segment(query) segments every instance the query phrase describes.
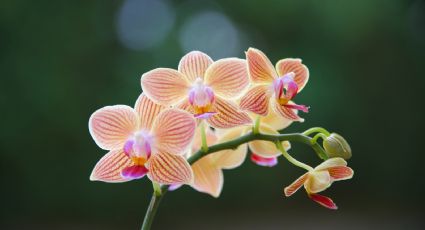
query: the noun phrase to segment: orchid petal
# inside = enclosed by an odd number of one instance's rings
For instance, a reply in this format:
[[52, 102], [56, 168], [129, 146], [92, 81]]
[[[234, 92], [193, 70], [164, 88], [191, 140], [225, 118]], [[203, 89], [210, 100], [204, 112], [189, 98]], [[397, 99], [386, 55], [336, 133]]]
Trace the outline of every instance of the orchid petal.
[[[272, 127], [276, 130], [281, 130], [289, 126], [293, 121], [284, 117], [279, 114], [273, 109], [269, 109], [269, 110], [268, 114], [264, 117], [261, 117], [261, 123], [267, 124], [268, 126]], [[293, 111], [296, 113], [299, 111]]]
[[306, 181], [308, 179], [309, 175], [310, 174], [306, 173], [300, 177], [296, 180], [290, 185], [286, 187], [285, 186], [284, 192], [286, 197], [287, 196], [288, 197], [292, 195], [298, 190], [299, 190]]
[[138, 128], [138, 120], [137, 116], [135, 112], [131, 107], [123, 105], [116, 105], [114, 106], [107, 106], [100, 109], [94, 112], [91, 116], [89, 120], [89, 130], [91, 135], [99, 147], [106, 150], [121, 149], [124, 145], [129, 136]]
[[308, 193], [318, 193], [325, 190], [326, 189], [331, 185], [332, 181], [330, 175], [328, 171], [312, 171], [310, 172], [309, 173], [309, 179], [305, 182], [305, 187]]
[[240, 104], [240, 108], [243, 110], [251, 111], [252, 112], [260, 115], [265, 116], [269, 113], [269, 106], [270, 96], [267, 91], [268, 87], [265, 85], [259, 85], [250, 89], [241, 99]]
[[303, 122], [304, 120], [304, 119], [298, 116], [296, 110], [294, 109], [289, 108], [284, 105], [280, 105], [276, 100], [272, 100], [272, 107], [275, 111], [277, 113], [285, 118], [290, 120], [295, 121]]
[[351, 179], [353, 176], [354, 172], [350, 167], [342, 166], [337, 166], [335, 167], [331, 167], [327, 169], [333, 181], [337, 181]]
[[178, 189], [184, 185], [182, 184], [172, 184], [168, 187], [168, 191], [174, 191]]
[[221, 169], [215, 166], [214, 162], [211, 160], [210, 156], [206, 156], [196, 162], [192, 165], [192, 169], [194, 174], [194, 181], [191, 186], [198, 191], [202, 192], [207, 193], [214, 197], [218, 197], [222, 190], [224, 178], [223, 179], [223, 174]]
[[161, 111], [162, 111], [167, 108], [166, 107], [155, 103], [142, 93], [137, 100], [135, 104], [135, 109], [139, 116], [140, 120], [140, 127], [141, 129], [150, 130], [155, 119]]
[[180, 72], [184, 75], [185, 75], [188, 81], [191, 82], [195, 81], [195, 79], [199, 77], [199, 78], [203, 79], [206, 71], [209, 66], [213, 63], [213, 60], [206, 54], [202, 52], [198, 51], [193, 51], [183, 56], [179, 63], [178, 70]]
[[183, 74], [173, 69], [165, 68], [157, 68], [146, 73], [142, 75], [141, 79], [141, 83], [143, 91], [148, 97], [156, 103], [167, 106], [176, 104], [185, 98], [187, 95], [189, 87], [189, 83]]
[[192, 115], [187, 112], [183, 110], [175, 109], [167, 109], [160, 113], [155, 120], [152, 128], [152, 132], [154, 133], [155, 142], [155, 146], [157, 150], [170, 153], [177, 154], [183, 154], [188, 148], [190, 144], [193, 139], [196, 126], [196, 122]]
[[[276, 147], [275, 143], [274, 142], [258, 140], [253, 141], [249, 142], [249, 149], [256, 154], [267, 158], [279, 156], [281, 153]], [[259, 128], [260, 133], [267, 134], [275, 135], [279, 134], [276, 130], [268, 126], [269, 125], [262, 124]], [[285, 149], [285, 150], [289, 150], [290, 146], [289, 142], [286, 141], [282, 142], [282, 143]]]
[[327, 170], [328, 168], [342, 166], [346, 166], [347, 164], [347, 163], [344, 159], [339, 157], [334, 157], [336, 158], [332, 158], [328, 159], [317, 166], [315, 167], [315, 171], [323, 170]]
[[252, 122], [251, 119], [246, 112], [240, 111], [238, 107], [232, 102], [221, 98], [217, 96], [215, 101], [213, 110], [218, 113], [206, 120], [212, 127], [217, 128], [229, 128], [237, 126], [242, 125], [248, 124]]
[[316, 194], [309, 194], [310, 199], [311, 199], [324, 207], [325, 207], [332, 210], [336, 210], [337, 208], [336, 204], [333, 201], [333, 200], [328, 197], [322, 195]]
[[161, 184], [168, 184], [166, 185], [175, 184], [189, 184], [193, 182], [193, 174], [192, 170], [190, 166], [184, 157], [167, 153], [160, 152], [153, 154], [147, 163], [147, 167], [149, 171], [148, 176], [151, 180]]
[[122, 150], [112, 150], [105, 155], [98, 161], [93, 170], [90, 177], [90, 181], [101, 181], [111, 183], [125, 182], [130, 179], [123, 178], [121, 175], [122, 170], [127, 167], [132, 166], [133, 163], [130, 158], [128, 158]]
[[277, 76], [276, 72], [272, 64], [265, 54], [261, 51], [257, 49], [253, 48], [249, 48], [247, 52], [246, 53], [246, 58], [248, 66], [249, 74], [251, 78], [251, 80], [255, 83], [272, 83], [272, 82]]
[[247, 70], [246, 61], [242, 59], [234, 58], [224, 58], [226, 59], [221, 59], [213, 63], [207, 70], [205, 74], [205, 84], [209, 85], [213, 89], [214, 93], [222, 97], [227, 98], [232, 98], [239, 97], [245, 90], [249, 83], [249, 79]]
[[288, 73], [292, 72], [295, 73], [294, 81], [297, 83], [298, 88], [298, 92], [300, 92], [304, 87], [308, 81], [309, 77], [309, 71], [307, 67], [303, 64], [301, 59], [288, 58], [280, 60], [276, 64], [276, 69], [279, 76], [283, 76]]
[[[241, 165], [244, 161], [246, 157], [248, 148], [247, 144], [243, 144], [238, 146], [235, 150], [224, 150], [211, 154], [211, 157], [215, 160], [215, 165], [223, 169], [232, 169], [237, 167]], [[218, 138], [217, 143], [221, 143], [236, 139], [244, 134], [244, 127], [236, 127], [225, 131], [219, 135], [219, 140]]]
[[260, 166], [268, 167], [272, 167], [277, 165], [278, 163], [277, 157], [267, 157], [269, 158], [263, 157], [254, 153], [252, 153], [251, 156], [251, 161]]
[[147, 168], [141, 165], [132, 165], [134, 166], [129, 166], [123, 169], [121, 173], [121, 176], [125, 179], [131, 180], [143, 178], [147, 173], [148, 172]]

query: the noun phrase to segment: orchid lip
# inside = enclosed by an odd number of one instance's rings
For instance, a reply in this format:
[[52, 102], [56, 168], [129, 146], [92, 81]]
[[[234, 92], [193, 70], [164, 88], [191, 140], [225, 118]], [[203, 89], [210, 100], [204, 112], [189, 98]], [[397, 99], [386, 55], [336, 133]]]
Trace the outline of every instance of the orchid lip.
[[311, 107], [303, 105], [289, 104], [285, 104], [284, 106], [288, 108], [299, 110], [305, 112], [303, 113], [308, 113], [310, 108]]
[[152, 152], [153, 137], [148, 132], [144, 130], [139, 130], [141, 131], [136, 132], [132, 137], [128, 139], [124, 145], [123, 149], [125, 154], [129, 157], [133, 159], [134, 158], [138, 158], [147, 159], [151, 156]]
[[206, 113], [196, 114], [194, 116], [195, 118], [202, 119], [207, 119], [211, 117], [217, 113], [218, 112], [204, 112]]
[[254, 153], [250, 156], [251, 161], [260, 166], [268, 167], [272, 167], [278, 164], [278, 162], [277, 157], [268, 157], [268, 158], [260, 156]]

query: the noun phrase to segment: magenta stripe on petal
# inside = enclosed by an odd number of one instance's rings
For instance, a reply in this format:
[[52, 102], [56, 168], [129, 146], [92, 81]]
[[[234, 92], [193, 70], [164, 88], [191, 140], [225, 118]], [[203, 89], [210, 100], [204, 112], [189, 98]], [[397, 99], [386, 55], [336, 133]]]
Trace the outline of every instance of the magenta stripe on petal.
[[122, 170], [121, 175], [123, 178], [132, 180], [141, 178], [145, 176], [147, 174], [148, 170], [146, 167], [138, 165], [134, 165], [125, 168]]
[[217, 113], [218, 112], [205, 112], [207, 113], [198, 114], [194, 115], [195, 118], [204, 119], [205, 119], [209, 118]]
[[278, 162], [277, 157], [273, 157], [269, 158], [263, 157], [253, 153], [250, 158], [251, 158], [251, 161], [258, 165], [268, 167], [273, 167], [273, 166], [277, 165]]

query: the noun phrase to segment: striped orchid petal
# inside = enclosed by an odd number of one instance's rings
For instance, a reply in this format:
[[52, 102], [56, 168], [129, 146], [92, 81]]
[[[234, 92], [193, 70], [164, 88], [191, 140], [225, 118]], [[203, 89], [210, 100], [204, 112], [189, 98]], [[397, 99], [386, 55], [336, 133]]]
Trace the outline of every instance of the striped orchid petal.
[[[273, 109], [269, 109], [269, 111], [267, 115], [261, 118], [261, 123], [267, 124], [269, 127], [273, 127], [276, 130], [281, 130], [287, 127], [291, 124], [292, 124], [293, 120], [288, 119], [284, 117], [279, 114]], [[299, 112], [296, 109], [295, 113]]]
[[[266, 141], [256, 140], [248, 143], [250, 150], [256, 154], [267, 158], [279, 156], [281, 153], [276, 147], [275, 143], [268, 141]], [[260, 125], [259, 129], [260, 133], [276, 135], [276, 134], [280, 134], [274, 129], [264, 124]], [[289, 150], [290, 146], [289, 142], [286, 141], [282, 142], [282, 143], [285, 149], [285, 150]]]
[[253, 48], [249, 48], [247, 52], [246, 53], [246, 59], [247, 61], [249, 74], [251, 79], [253, 83], [271, 83], [277, 76], [276, 72], [273, 66], [270, 61], [265, 54], [261, 51], [257, 49]]
[[279, 114], [285, 118], [290, 120], [295, 121], [303, 122], [304, 120], [304, 119], [298, 116], [297, 113], [296, 109], [293, 109], [288, 107], [284, 105], [280, 105], [276, 100], [272, 100], [271, 105], [272, 103], [272, 108], [273, 108], [275, 112]]
[[229, 128], [241, 125], [249, 124], [252, 122], [251, 119], [246, 112], [240, 111], [238, 107], [234, 103], [221, 98], [217, 96], [215, 101], [213, 110], [218, 113], [207, 119], [207, 121], [212, 127], [217, 128]]
[[[241, 165], [244, 161], [246, 157], [248, 148], [247, 144], [243, 144], [238, 146], [235, 150], [223, 150], [216, 153], [211, 154], [211, 156], [214, 160], [217, 166], [223, 169], [232, 169], [237, 167]], [[217, 143], [221, 143], [229, 141], [237, 138], [241, 136], [245, 133], [246, 128], [242, 127], [236, 127], [225, 131], [219, 135], [219, 140], [218, 138]]]
[[242, 110], [246, 110], [260, 115], [265, 116], [269, 113], [269, 106], [270, 96], [268, 92], [268, 86], [266, 85], [259, 85], [250, 89], [241, 99], [240, 103], [240, 107]]
[[157, 68], [146, 73], [142, 75], [141, 79], [141, 83], [143, 91], [148, 97], [156, 103], [167, 106], [176, 104], [185, 98], [188, 92], [189, 87], [189, 83], [184, 75], [177, 71], [172, 69], [166, 68]]
[[302, 60], [297, 58], [298, 59], [291, 58], [287, 58], [281, 60], [276, 63], [276, 69], [279, 76], [283, 76], [288, 73], [292, 72], [295, 74], [294, 79], [298, 87], [298, 92], [300, 92], [304, 87], [308, 81], [309, 77], [309, 72], [308, 68], [304, 65], [302, 64]]
[[309, 173], [309, 177], [305, 184], [305, 189], [306, 189], [308, 193], [318, 193], [325, 190], [331, 185], [332, 181], [330, 175], [328, 171], [312, 171], [310, 172]]
[[236, 58], [227, 58], [216, 61], [212, 64], [207, 70], [205, 74], [205, 83], [213, 89], [214, 93], [222, 97], [227, 98], [232, 98], [239, 97], [245, 90], [249, 83], [249, 79], [247, 70], [246, 61], [242, 59]]
[[161, 152], [166, 152], [176, 154], [183, 154], [188, 148], [190, 144], [193, 139], [196, 126], [196, 122], [192, 115], [185, 111], [177, 109], [167, 109], [160, 113], [155, 120], [153, 125], [152, 130], [155, 136], [155, 148]]
[[192, 51], [181, 58], [178, 68], [178, 71], [185, 75], [189, 82], [191, 82], [195, 81], [195, 79], [199, 77], [203, 79], [205, 74], [205, 72], [209, 66], [213, 63], [213, 60], [206, 54], [202, 52], [198, 51]]
[[289, 197], [289, 196], [293, 195], [296, 191], [300, 189], [306, 181], [308, 179], [309, 175], [310, 174], [306, 173], [300, 177], [290, 185], [285, 188], [284, 190], [285, 196]]
[[92, 181], [100, 181], [112, 183], [125, 182], [131, 180], [128, 178], [123, 178], [121, 175], [122, 170], [128, 167], [134, 165], [130, 158], [128, 158], [122, 150], [112, 150], [100, 159], [94, 168], [91, 174], [90, 179]]
[[260, 166], [269, 167], [273, 167], [277, 165], [278, 163], [277, 157], [267, 157], [269, 158], [263, 157], [254, 153], [252, 153], [250, 159], [251, 157], [251, 161]]
[[140, 128], [143, 129], [150, 130], [152, 127], [153, 122], [160, 112], [164, 110], [166, 107], [155, 103], [151, 100], [144, 94], [142, 93], [137, 100], [135, 104], [135, 109], [140, 119]]
[[327, 160], [323, 162], [317, 166], [315, 168], [316, 171], [323, 170], [327, 170], [328, 168], [342, 166], [346, 166], [347, 164], [347, 163], [344, 159], [339, 157], [334, 157], [336, 158], [330, 158]]
[[337, 181], [351, 179], [353, 176], [354, 172], [350, 167], [342, 166], [339, 166], [335, 167], [331, 167], [327, 169], [333, 181]]
[[127, 139], [138, 127], [138, 120], [136, 112], [131, 107], [123, 105], [116, 105], [114, 106], [107, 106], [100, 109], [94, 112], [91, 116], [89, 120], [89, 130], [91, 135], [99, 147], [106, 150], [120, 149], [123, 148], [124, 144]]
[[152, 155], [147, 164], [148, 171], [148, 176], [151, 180], [161, 184], [165, 184], [169, 185], [174, 184], [189, 184], [193, 182], [193, 174], [192, 170], [190, 166], [184, 157], [172, 154], [160, 152]]
[[191, 186], [198, 191], [202, 192], [207, 193], [214, 197], [218, 197], [222, 191], [223, 185], [224, 180], [222, 170], [216, 166], [211, 158], [211, 155], [208, 155], [199, 160], [192, 165], [192, 168], [194, 176], [194, 181]]
[[316, 194], [309, 194], [310, 199], [311, 199], [324, 207], [325, 207], [332, 210], [336, 210], [337, 208], [336, 204], [333, 201], [333, 200], [328, 197], [322, 195]]

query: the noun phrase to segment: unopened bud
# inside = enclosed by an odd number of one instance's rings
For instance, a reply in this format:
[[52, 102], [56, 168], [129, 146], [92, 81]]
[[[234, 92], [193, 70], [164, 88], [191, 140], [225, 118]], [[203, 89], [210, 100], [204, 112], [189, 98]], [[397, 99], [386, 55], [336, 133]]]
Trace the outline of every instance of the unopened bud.
[[343, 137], [338, 134], [334, 133], [331, 134], [331, 135], [326, 138], [323, 142], [323, 146], [326, 152], [330, 158], [336, 157], [340, 157], [344, 159], [347, 159], [351, 158], [352, 154], [351, 149], [348, 143]]

